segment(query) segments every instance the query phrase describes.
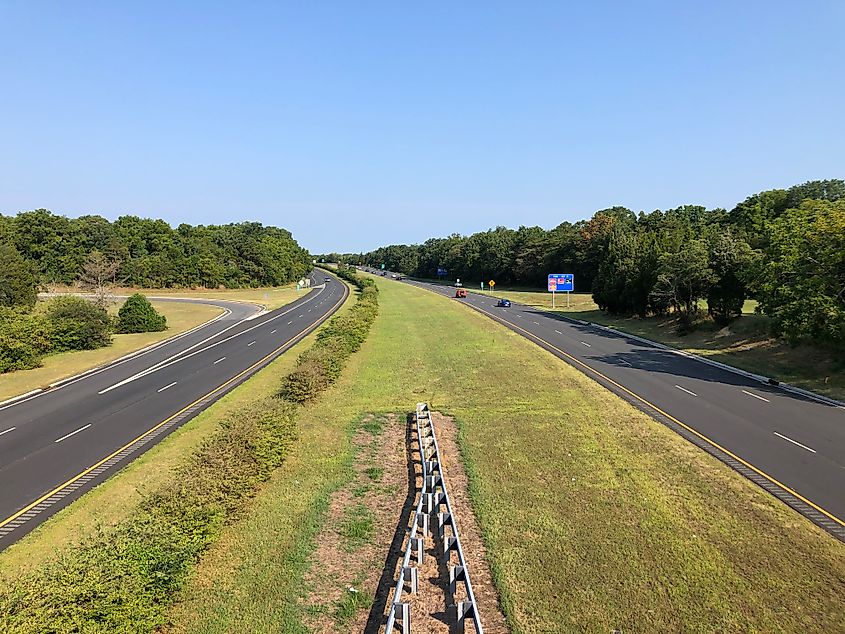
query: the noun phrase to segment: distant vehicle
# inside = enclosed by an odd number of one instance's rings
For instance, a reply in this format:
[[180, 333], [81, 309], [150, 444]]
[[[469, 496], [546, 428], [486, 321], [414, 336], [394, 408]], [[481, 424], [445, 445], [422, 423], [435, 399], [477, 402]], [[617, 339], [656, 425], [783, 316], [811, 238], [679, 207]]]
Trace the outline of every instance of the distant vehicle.
[[401, 281], [406, 279], [406, 276], [399, 274], [396, 279], [400, 280]]
[[391, 274], [391, 278], [394, 279], [398, 279], [399, 276], [396, 274]]
[[457, 288], [455, 292], [455, 298], [465, 298], [467, 297], [467, 293], [466, 289], [461, 288]]
[[507, 299], [499, 299], [496, 305], [498, 307], [502, 307], [507, 308], [511, 307], [511, 301]]
[[324, 280], [324, 282], [329, 283], [327, 282], [331, 282], [331, 278], [327, 277], [325, 277]]

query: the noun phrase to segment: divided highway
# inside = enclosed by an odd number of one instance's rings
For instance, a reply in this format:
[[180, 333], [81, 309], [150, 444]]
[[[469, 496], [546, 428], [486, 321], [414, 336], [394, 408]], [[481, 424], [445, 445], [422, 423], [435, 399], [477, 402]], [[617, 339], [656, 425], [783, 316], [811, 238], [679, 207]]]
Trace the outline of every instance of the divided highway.
[[257, 306], [216, 300], [190, 300], [218, 305], [227, 310], [223, 316], [199, 328], [144, 351], [16, 401], [0, 404], [0, 550], [20, 538], [49, 516], [103, 480], [268, 363], [328, 318], [344, 302], [349, 289], [332, 275], [317, 270], [312, 275], [312, 291], [288, 305], [262, 315]]
[[[494, 298], [471, 292], [461, 301], [544, 347], [740, 472], [845, 542], [845, 408], [805, 397], [673, 351], [653, 346], [633, 338], [515, 302], [508, 308], [497, 307]], [[455, 288], [415, 281], [407, 283], [453, 297]]]

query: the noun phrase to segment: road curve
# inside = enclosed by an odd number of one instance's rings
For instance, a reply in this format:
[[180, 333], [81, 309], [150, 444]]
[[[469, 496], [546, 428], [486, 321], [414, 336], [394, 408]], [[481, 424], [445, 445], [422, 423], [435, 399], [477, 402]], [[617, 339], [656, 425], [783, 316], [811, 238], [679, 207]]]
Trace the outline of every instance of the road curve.
[[[647, 343], [620, 333], [615, 333], [556, 314], [513, 302], [511, 308], [497, 307], [495, 298], [470, 292], [467, 298], [456, 300], [490, 317], [556, 355], [732, 467], [841, 540], [845, 542], [845, 408], [803, 396]], [[451, 297], [455, 288], [406, 279], [406, 283]]]
[[101, 482], [289, 348], [338, 309], [348, 295], [348, 288], [331, 274], [316, 270], [312, 275], [315, 289], [292, 303], [264, 314], [257, 306], [236, 302], [197, 299], [192, 301], [220, 305], [228, 312], [203, 326], [143, 351], [57, 384], [53, 388], [10, 403], [0, 404], [0, 549], [9, 546], [58, 510]]

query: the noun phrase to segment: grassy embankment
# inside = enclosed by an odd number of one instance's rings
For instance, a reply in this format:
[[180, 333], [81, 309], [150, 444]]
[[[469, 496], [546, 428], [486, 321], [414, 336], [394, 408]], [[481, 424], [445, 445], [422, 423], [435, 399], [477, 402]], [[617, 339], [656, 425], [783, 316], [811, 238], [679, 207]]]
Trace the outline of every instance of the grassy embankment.
[[[224, 312], [215, 306], [189, 303], [159, 302], [151, 302], [157, 311], [167, 317], [168, 329], [162, 332], [113, 335], [113, 343], [109, 346], [93, 350], [70, 351], [45, 356], [41, 367], [0, 374], [0, 401], [55, 382], [117, 359], [132, 352], [179, 334], [208, 321]], [[120, 305], [114, 305], [111, 312], [115, 313]]]
[[484, 291], [484, 294], [507, 298], [525, 304], [572, 315], [577, 318], [605, 325], [755, 373], [771, 377], [834, 398], [845, 400], [845, 360], [838, 358], [828, 350], [810, 345], [791, 346], [786, 342], [771, 338], [768, 333], [768, 317], [753, 313], [757, 303], [751, 300], [744, 302], [743, 315], [726, 328], [720, 329], [709, 319], [701, 320], [697, 329], [686, 335], [677, 335], [677, 319], [671, 316], [664, 317], [636, 318], [615, 317], [602, 313], [589, 294], [571, 294], [568, 309], [565, 294], [559, 293], [556, 297], [556, 308], [552, 308], [552, 295], [544, 291], [519, 289], [507, 290], [497, 288], [495, 292]]
[[[0, 587], [0, 629], [11, 632], [46, 631], [87, 631], [132, 632], [150, 631], [162, 623], [163, 610], [186, 580], [200, 554], [216, 539], [223, 527], [247, 509], [250, 498], [285, 457], [296, 439], [297, 399], [273, 397], [279, 392], [312, 398], [325, 388], [365, 337], [377, 309], [374, 289], [364, 289], [353, 307], [332, 319], [317, 335], [313, 344], [296, 359], [296, 364], [283, 380], [268, 370], [281, 368], [275, 364], [187, 427], [127, 469], [126, 478], [114, 478], [8, 551], [3, 558], [4, 582]], [[59, 557], [50, 554], [51, 547], [68, 538], [80, 541], [59, 550]], [[303, 376], [313, 380], [304, 390], [290, 390]], [[97, 509], [97, 498], [113, 507], [100, 514]], [[132, 484], [153, 486], [135, 494]], [[334, 353], [329, 364], [324, 357], [327, 348]], [[153, 483], [142, 477], [153, 472]], [[263, 379], [274, 377], [272, 388]]]
[[205, 558], [171, 614], [174, 632], [305, 631], [306, 608], [302, 603], [307, 562], [332, 492], [349, 481], [354, 450], [350, 438], [363, 412], [409, 412], [420, 399], [458, 417], [463, 457], [470, 473], [473, 498], [508, 618], [515, 632], [620, 631], [841, 631], [845, 625], [845, 547], [740, 476], [537, 346], [454, 302], [405, 285], [381, 280], [380, 313], [368, 339], [335, 386], [300, 414], [298, 446], [265, 486], [248, 516], [226, 530]]

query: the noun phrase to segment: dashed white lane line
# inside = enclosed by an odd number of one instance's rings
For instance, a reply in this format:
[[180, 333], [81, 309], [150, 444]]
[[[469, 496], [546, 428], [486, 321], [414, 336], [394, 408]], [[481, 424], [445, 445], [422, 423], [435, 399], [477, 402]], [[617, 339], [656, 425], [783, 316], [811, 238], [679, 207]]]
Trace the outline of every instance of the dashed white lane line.
[[766, 402], [770, 402], [769, 400], [761, 396], [755, 394], [743, 389], [744, 390], [740, 390], [747, 395], [751, 396], [758, 399]]
[[817, 453], [815, 450], [803, 444], [788, 437], [777, 432], [772, 432], [777, 436], [804, 449], [808, 451], [813, 453]]
[[555, 333], [560, 334], [562, 335], [563, 333], [561, 331], [557, 330], [555, 330]]
[[88, 424], [84, 426], [59, 438], [54, 441], [54, 443], [58, 443], [84, 430], [90, 427], [93, 424]]
[[227, 358], [225, 356], [213, 362], [213, 364], [217, 364], [221, 362]]
[[249, 347], [255, 344], [256, 342], [257, 341], [252, 341], [246, 345], [248, 346], [246, 347]]
[[175, 381], [157, 390], [159, 393], [164, 391], [172, 387], [178, 383], [179, 382]]
[[16, 428], [17, 427], [12, 427], [5, 430], [1, 431], [0, 432], [0, 436], [15, 430]]
[[586, 347], [591, 347], [591, 344], [587, 343], [583, 341], [579, 342]]
[[287, 322], [287, 326], [288, 325], [292, 324], [292, 321], [288, 321], [290, 322]]
[[624, 364], [630, 367], [633, 367], [631, 363], [625, 359], [623, 358], [619, 358], [619, 361]]
[[273, 334], [277, 332], [277, 330], [275, 329], [273, 330], [271, 330], [270, 334]]
[[539, 322], [534, 321], [532, 322], [536, 325], [540, 325]]
[[304, 314], [301, 314], [297, 317], [300, 318], [304, 317]]
[[675, 385], [676, 388], [695, 397], [699, 396], [695, 393], [679, 385]]

